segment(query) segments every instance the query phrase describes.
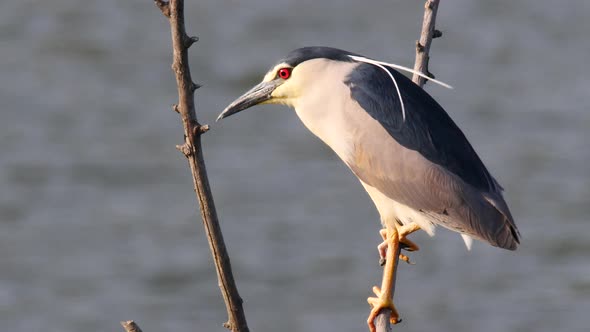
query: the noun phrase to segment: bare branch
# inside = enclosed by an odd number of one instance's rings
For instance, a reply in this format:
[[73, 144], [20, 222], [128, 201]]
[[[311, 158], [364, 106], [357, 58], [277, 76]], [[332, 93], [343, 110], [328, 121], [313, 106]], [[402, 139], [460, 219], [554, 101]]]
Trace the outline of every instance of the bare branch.
[[184, 17], [184, 0], [171, 0], [167, 2], [156, 0], [155, 3], [165, 16], [169, 18], [173, 45], [173, 59], [172, 68], [177, 81], [179, 100], [178, 105], [173, 105], [173, 110], [180, 113], [183, 123], [185, 142], [176, 147], [187, 157], [193, 178], [193, 183], [199, 204], [204, 227], [207, 235], [218, 278], [218, 283], [227, 308], [228, 322], [223, 325], [233, 332], [249, 332], [242, 305], [242, 301], [237, 290], [231, 269], [231, 265], [224, 242], [209, 184], [201, 146], [201, 135], [209, 130], [209, 126], [199, 124], [196, 116], [194, 98], [194, 91], [201, 86], [192, 81], [189, 65], [187, 49], [199, 39], [195, 37], [188, 37], [185, 30]]
[[132, 320], [128, 321], [122, 321], [120, 322], [121, 324], [124, 328], [126, 332], [142, 332], [142, 331], [136, 323]]
[[[375, 324], [376, 332], [390, 332], [393, 330], [392, 329], [390, 321], [391, 310], [389, 309], [382, 309], [378, 316], [375, 319]], [[395, 285], [395, 282], [392, 284]]]
[[[425, 74], [430, 77], [435, 77], [429, 71], [428, 67], [429, 61], [429, 52], [432, 40], [434, 38], [442, 36], [441, 32], [435, 29], [435, 23], [437, 11], [439, 4], [439, 0], [427, 0], [425, 4], [425, 9], [421, 34], [420, 40], [416, 42], [416, 59], [414, 67], [414, 70]], [[415, 74], [413, 76], [413, 81], [417, 84], [422, 87], [427, 80]]]

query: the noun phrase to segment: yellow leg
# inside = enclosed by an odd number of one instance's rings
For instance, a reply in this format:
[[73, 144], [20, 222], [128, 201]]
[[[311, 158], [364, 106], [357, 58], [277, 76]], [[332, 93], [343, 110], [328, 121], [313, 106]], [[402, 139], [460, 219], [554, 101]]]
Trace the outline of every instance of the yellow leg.
[[380, 266], [384, 266], [386, 262], [386, 258], [388, 245], [387, 234], [387, 230], [386, 228], [382, 228], [379, 232], [383, 240], [383, 242], [379, 244], [377, 248], [379, 253], [380, 258], [379, 262]]
[[[385, 251], [382, 247], [386, 246], [385, 265], [383, 275], [382, 284], [381, 288], [374, 286], [373, 291], [377, 297], [371, 297], [367, 299], [368, 303], [373, 307], [367, 321], [370, 331], [375, 332], [374, 320], [382, 309], [390, 309], [391, 313], [390, 320], [393, 325], [400, 321], [398, 313], [394, 305], [392, 297], [392, 287], [395, 280], [395, 272], [398, 259], [395, 255], [399, 252], [400, 243], [404, 244], [405, 248], [410, 251], [420, 249], [416, 244], [406, 238], [407, 235], [420, 229], [416, 223], [402, 226], [388, 226], [380, 231], [381, 236], [386, 240], [379, 247], [380, 252]], [[399, 254], [399, 258], [409, 263], [409, 259], [406, 255]]]
[[397, 257], [394, 257], [399, 248], [399, 234], [396, 227], [387, 227], [386, 232], [388, 248], [387, 247], [386, 259], [381, 288], [373, 287], [373, 291], [377, 297], [371, 297], [367, 299], [368, 303], [373, 307], [367, 321], [370, 331], [375, 332], [374, 320], [381, 310], [386, 308], [391, 310], [390, 320], [394, 324], [399, 321], [399, 316], [393, 303], [391, 291], [394, 277], [394, 273], [397, 262]]
[[[419, 246], [412, 241], [406, 238], [406, 236], [420, 229], [420, 227], [415, 223], [411, 223], [407, 225], [399, 226], [398, 230], [399, 236], [399, 242], [403, 245], [402, 249], [409, 251], [415, 251], [419, 250]], [[378, 249], [380, 256], [379, 264], [384, 267], [386, 260], [386, 254], [388, 246], [387, 233], [387, 229], [383, 227], [379, 232], [384, 241], [378, 245]], [[407, 263], [411, 264], [409, 257], [405, 255], [400, 253], [399, 258]]]

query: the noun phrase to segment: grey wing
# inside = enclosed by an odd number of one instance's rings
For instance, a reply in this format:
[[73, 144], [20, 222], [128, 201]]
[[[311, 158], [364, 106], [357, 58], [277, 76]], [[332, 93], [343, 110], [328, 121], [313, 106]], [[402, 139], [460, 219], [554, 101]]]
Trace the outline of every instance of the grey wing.
[[501, 188], [487, 170], [463, 134], [438, 103], [423, 90], [404, 76], [391, 69], [402, 94], [405, 110], [405, 120], [402, 114], [399, 99], [392, 81], [386, 73], [374, 66], [363, 64], [353, 71], [346, 82], [351, 89], [351, 96], [373, 121], [367, 121], [372, 128], [361, 133], [353, 152], [353, 158], [346, 163], [362, 181], [376, 188], [387, 196], [422, 213], [435, 223], [506, 249], [516, 249], [519, 242], [519, 234], [506, 203], [501, 194]]

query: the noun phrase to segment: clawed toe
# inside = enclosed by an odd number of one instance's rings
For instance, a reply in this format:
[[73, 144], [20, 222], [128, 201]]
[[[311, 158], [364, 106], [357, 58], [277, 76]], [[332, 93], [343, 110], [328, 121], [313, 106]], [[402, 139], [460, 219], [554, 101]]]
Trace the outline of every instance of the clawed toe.
[[389, 309], [391, 312], [390, 316], [390, 320], [391, 324], [396, 324], [401, 322], [399, 315], [391, 299], [386, 298], [384, 299], [381, 291], [379, 287], [374, 286], [372, 290], [377, 297], [371, 297], [366, 300], [372, 307], [370, 314], [367, 320], [368, 325], [371, 332], [375, 332], [376, 330], [374, 322], [375, 319], [382, 309]]

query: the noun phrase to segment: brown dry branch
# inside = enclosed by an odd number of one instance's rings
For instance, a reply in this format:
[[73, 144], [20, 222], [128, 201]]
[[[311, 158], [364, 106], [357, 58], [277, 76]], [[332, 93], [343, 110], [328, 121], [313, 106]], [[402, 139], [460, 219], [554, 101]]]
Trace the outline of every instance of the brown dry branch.
[[[434, 78], [433, 74], [429, 72], [428, 66], [429, 62], [429, 54], [431, 43], [433, 38], [437, 38], [443, 36], [440, 31], [435, 29], [435, 23], [437, 11], [439, 4], [439, 0], [427, 0], [425, 4], [425, 9], [421, 34], [420, 39], [416, 43], [416, 58], [414, 68], [414, 70], [425, 74], [430, 77]], [[415, 74], [413, 76], [413, 81], [421, 87], [425, 84], [426, 79]]]
[[188, 57], [188, 48], [199, 39], [188, 36], [185, 30], [184, 17], [184, 0], [155, 0], [156, 5], [168, 19], [171, 30], [173, 53], [172, 69], [176, 78], [179, 98], [178, 103], [173, 106], [173, 110], [180, 114], [184, 130], [184, 143], [176, 147], [187, 157], [193, 179], [193, 183], [203, 222], [214, 261], [218, 279], [218, 283], [227, 309], [228, 319], [224, 326], [234, 332], [249, 332], [242, 305], [242, 301], [237, 290], [231, 269], [230, 261], [223, 238], [210, 188], [202, 152], [201, 135], [209, 130], [209, 126], [200, 124], [197, 120], [194, 99], [194, 92], [201, 86], [193, 82], [190, 71]]
[[[414, 69], [427, 75], [434, 78], [434, 75], [431, 74], [428, 69], [430, 47], [433, 38], [437, 38], [443, 36], [440, 31], [435, 29], [435, 23], [436, 15], [439, 4], [439, 0], [427, 0], [425, 4], [425, 9], [421, 34], [420, 40], [416, 42], [416, 57]], [[376, 332], [391, 332], [390, 316], [391, 312], [389, 309], [381, 311], [375, 320]], [[399, 263], [400, 246], [398, 246], [398, 251], [394, 255], [396, 262], [393, 274], [392, 292], [391, 290], [392, 298], [395, 293], [395, 289], [397, 272], [397, 267]], [[415, 74], [413, 76], [413, 81], [421, 87], [425, 84], [425, 79]]]
[[128, 321], [124, 321], [120, 322], [120, 323], [124, 328], [126, 332], [142, 332], [142, 331], [136, 323], [132, 320]]

